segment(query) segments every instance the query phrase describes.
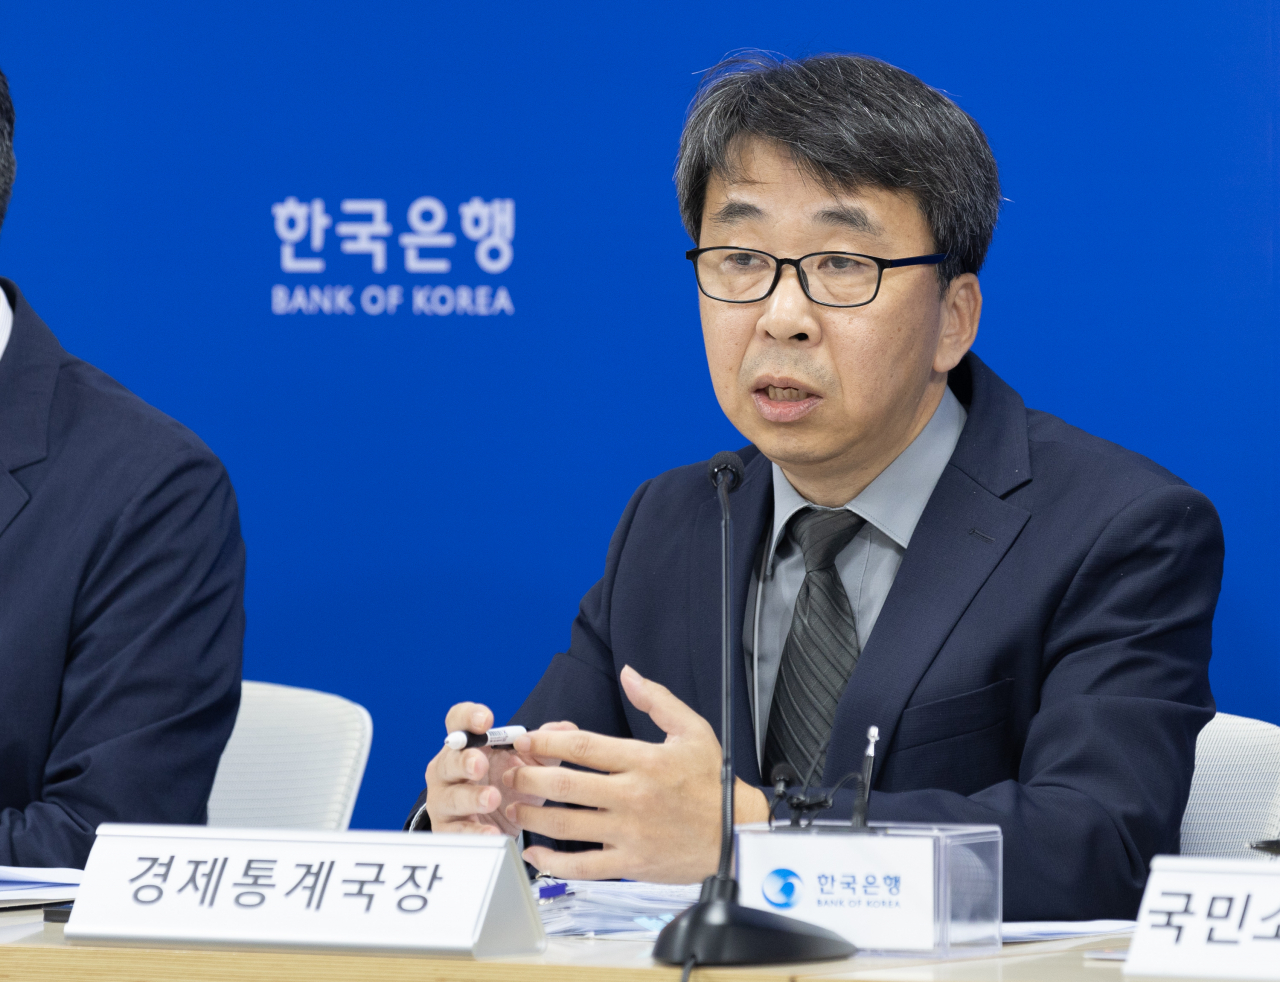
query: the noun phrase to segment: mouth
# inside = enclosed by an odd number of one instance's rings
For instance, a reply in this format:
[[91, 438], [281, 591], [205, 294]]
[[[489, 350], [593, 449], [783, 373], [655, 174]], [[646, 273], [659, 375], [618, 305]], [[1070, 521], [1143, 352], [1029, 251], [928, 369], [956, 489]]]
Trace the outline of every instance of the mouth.
[[822, 396], [808, 390], [796, 380], [784, 378], [761, 378], [751, 394], [760, 415], [768, 421], [778, 423], [796, 422], [811, 413], [822, 401]]

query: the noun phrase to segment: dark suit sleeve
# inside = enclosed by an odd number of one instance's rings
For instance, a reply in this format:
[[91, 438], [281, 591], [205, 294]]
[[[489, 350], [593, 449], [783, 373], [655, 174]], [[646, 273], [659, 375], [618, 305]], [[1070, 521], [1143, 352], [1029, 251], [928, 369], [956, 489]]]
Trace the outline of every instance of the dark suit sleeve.
[[193, 448], [172, 457], [150, 474], [125, 505], [83, 575], [74, 610], [59, 707], [49, 745], [40, 801], [0, 812], [0, 865], [82, 866], [100, 822], [204, 823], [208, 793], [238, 710], [244, 625], [243, 596], [245, 557], [234, 493], [222, 465], [206, 450]]
[[1185, 486], [1165, 486], [1144, 494], [1115, 516], [1094, 543], [1059, 604], [1044, 638], [1044, 669], [1039, 710], [1031, 719], [1016, 780], [1005, 781], [968, 796], [936, 789], [871, 794], [871, 819], [1000, 824], [1004, 830], [1005, 918], [1025, 920], [1135, 916], [1152, 855], [1178, 852], [1181, 817], [1189, 794], [1197, 734], [1214, 713], [1208, 678], [1212, 621], [1221, 579], [1224, 545], [1218, 516], [1206, 497]]

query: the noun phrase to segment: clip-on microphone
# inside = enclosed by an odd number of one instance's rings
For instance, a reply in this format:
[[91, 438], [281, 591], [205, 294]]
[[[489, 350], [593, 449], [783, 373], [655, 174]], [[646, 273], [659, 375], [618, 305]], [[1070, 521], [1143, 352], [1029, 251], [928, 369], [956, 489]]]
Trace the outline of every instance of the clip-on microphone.
[[722, 820], [719, 871], [704, 881], [699, 901], [663, 928], [655, 944], [652, 957], [666, 962], [685, 965], [685, 978], [693, 965], [715, 965], [798, 962], [845, 958], [855, 953], [856, 947], [832, 931], [774, 913], [738, 905], [738, 884], [732, 875], [734, 800], [734, 776], [732, 752], [732, 639], [730, 580], [732, 566], [729, 494], [742, 482], [744, 467], [736, 453], [721, 452], [710, 461], [709, 476], [717, 491], [721, 508], [722, 624], [722, 703], [721, 726], [722, 762]]
[[774, 797], [770, 805], [769, 822], [771, 830], [778, 805], [785, 801], [791, 812], [791, 827], [800, 828], [807, 817], [810, 827], [817, 813], [834, 807], [836, 794], [848, 783], [856, 784], [856, 796], [850, 823], [852, 831], [868, 832], [866, 817], [874, 759], [874, 748], [879, 739], [879, 728], [873, 724], [868, 730], [868, 742], [861, 773], [855, 771], [845, 775], [830, 792], [819, 794], [809, 794], [809, 787], [820, 759], [827, 746], [825, 742], [815, 755], [802, 790], [798, 793], [788, 795], [789, 785], [799, 784], [799, 775], [789, 763], [781, 762], [774, 766], [771, 776], [774, 787]]

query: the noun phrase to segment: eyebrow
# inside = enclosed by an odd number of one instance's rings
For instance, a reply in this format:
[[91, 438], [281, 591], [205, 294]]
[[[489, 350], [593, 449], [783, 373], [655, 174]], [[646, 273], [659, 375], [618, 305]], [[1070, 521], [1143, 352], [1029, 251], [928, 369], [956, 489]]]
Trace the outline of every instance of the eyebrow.
[[815, 216], [816, 222], [829, 226], [846, 228], [852, 231], [873, 235], [879, 235], [884, 229], [876, 222], [861, 208], [854, 206], [841, 205], [824, 209]]
[[730, 200], [709, 216], [710, 220], [716, 224], [725, 225], [733, 225], [745, 219], [758, 218], [763, 216], [763, 211], [756, 205], [741, 201]]

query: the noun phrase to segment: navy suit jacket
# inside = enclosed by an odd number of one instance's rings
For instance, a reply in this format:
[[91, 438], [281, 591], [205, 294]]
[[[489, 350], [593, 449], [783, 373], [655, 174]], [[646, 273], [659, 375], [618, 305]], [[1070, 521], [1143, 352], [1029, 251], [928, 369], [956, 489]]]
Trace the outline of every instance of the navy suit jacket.
[[244, 554], [234, 493], [222, 464], [194, 434], [143, 402], [95, 368], [67, 354], [10, 281], [0, 280], [14, 313], [11, 338], [0, 362], [0, 865], [83, 867], [98, 824], [105, 821], [203, 823], [214, 774], [238, 711], [243, 627]]
[[[969, 414], [958, 444], [921, 517], [888, 597], [837, 709], [824, 775], [828, 787], [861, 764], [869, 724], [881, 728], [869, 810], [870, 819], [1000, 824], [1004, 838], [1004, 914], [1010, 920], [1135, 917], [1151, 856], [1178, 852], [1180, 823], [1189, 792], [1198, 732], [1215, 713], [1207, 673], [1224, 550], [1220, 522], [1209, 500], [1158, 465], [1041, 412], [1028, 411], [1017, 394], [971, 353], [948, 380]], [[531, 727], [562, 718], [599, 733], [661, 742], [665, 734], [624, 698], [617, 676], [625, 663], [665, 685], [718, 729], [720, 725], [720, 511], [703, 463], [669, 471], [639, 487], [610, 541], [603, 577], [583, 599], [567, 652], [557, 655], [512, 722]], [[733, 495], [734, 741], [738, 776], [759, 787], [741, 638], [751, 566], [772, 510], [771, 463], [749, 446], [743, 483]], [[848, 816], [853, 800], [845, 791], [835, 814]]]

